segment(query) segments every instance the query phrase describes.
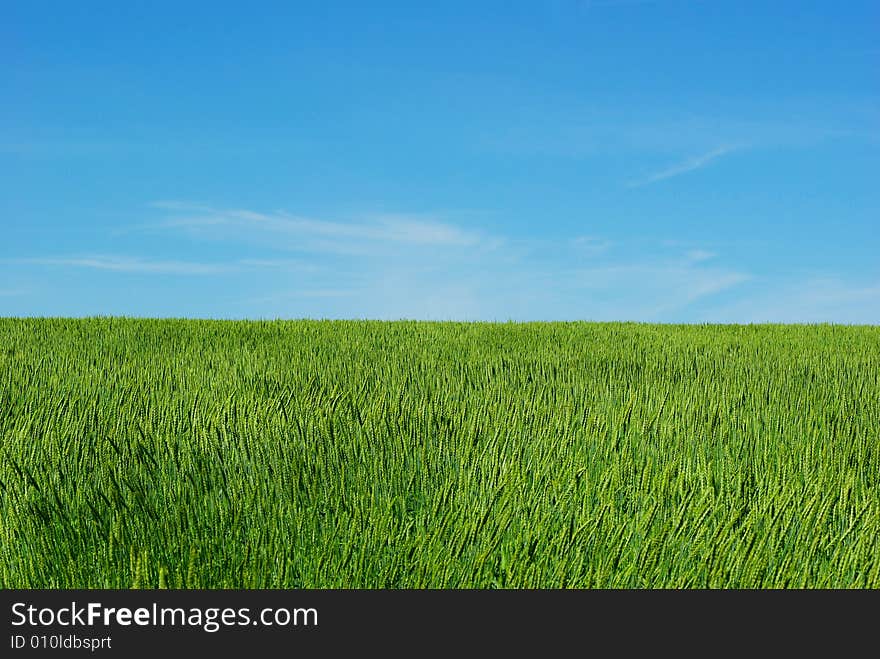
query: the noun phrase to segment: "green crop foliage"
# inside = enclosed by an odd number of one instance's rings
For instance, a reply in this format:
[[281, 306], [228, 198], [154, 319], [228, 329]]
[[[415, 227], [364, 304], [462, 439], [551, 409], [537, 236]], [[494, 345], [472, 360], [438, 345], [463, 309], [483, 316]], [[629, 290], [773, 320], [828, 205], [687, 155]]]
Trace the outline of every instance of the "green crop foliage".
[[453, 323], [353, 321], [236, 321], [0, 318], [0, 586], [8, 588], [879, 588], [880, 580], [880, 328], [827, 325], [657, 325], [622, 323]]

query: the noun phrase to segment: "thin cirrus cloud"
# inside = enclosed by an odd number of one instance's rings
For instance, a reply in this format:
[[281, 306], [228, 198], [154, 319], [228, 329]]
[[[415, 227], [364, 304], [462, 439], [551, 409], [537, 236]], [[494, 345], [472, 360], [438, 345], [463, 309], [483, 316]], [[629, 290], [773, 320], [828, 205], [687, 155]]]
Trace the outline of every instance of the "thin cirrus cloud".
[[185, 275], [208, 275], [220, 273], [228, 270], [228, 266], [217, 264], [169, 260], [153, 260], [134, 257], [111, 255], [102, 255], [98, 256], [74, 257], [50, 257], [14, 259], [17, 263], [48, 266], [72, 267], [133, 273]]
[[[362, 216], [360, 221], [341, 222], [309, 218], [278, 211], [270, 213], [172, 201], [152, 204], [170, 215], [153, 228], [186, 232], [206, 239], [264, 242], [273, 249], [293, 249], [301, 251], [347, 253], [365, 257], [380, 254], [394, 257], [348, 261], [345, 270], [332, 269], [332, 274], [291, 290], [279, 290], [247, 299], [250, 307], [266, 305], [273, 313], [287, 302], [311, 298], [350, 300], [337, 308], [358, 315], [389, 317], [432, 317], [437, 314], [451, 318], [554, 317], [569, 308], [601, 317], [613, 318], [620, 301], [627, 305], [626, 312], [636, 318], [656, 318], [736, 287], [750, 278], [746, 273], [706, 264], [717, 255], [695, 247], [671, 260], [608, 259], [613, 242], [603, 236], [584, 234], [559, 242], [516, 241], [509, 236], [493, 236], [440, 222], [429, 216], [394, 214]], [[278, 262], [272, 258], [247, 261], [255, 267], [271, 268]], [[568, 269], [582, 264], [585, 256], [593, 265], [574, 272]], [[478, 260], [469, 259], [476, 250], [481, 252]]]
[[691, 263], [698, 263], [710, 260], [716, 257], [716, 253], [701, 249], [692, 249], [686, 253], [686, 260]]
[[685, 317], [692, 305], [706, 306], [718, 295], [735, 295], [740, 286], [752, 279], [753, 275], [734, 266], [707, 263], [718, 255], [704, 250], [692, 249], [674, 256], [646, 255], [642, 258], [627, 258], [576, 267], [550, 273], [542, 288], [557, 299], [553, 311], [558, 314], [567, 313], [565, 309], [579, 309], [578, 315], [596, 320], [672, 321]]
[[588, 289], [614, 289], [621, 286], [629, 291], [638, 290], [653, 291], [661, 297], [669, 297], [683, 303], [690, 302], [727, 289], [749, 280], [751, 275], [738, 271], [719, 268], [704, 268], [686, 258], [676, 262], [640, 263], [631, 263], [576, 270], [574, 279], [580, 287]]
[[[157, 223], [136, 228], [141, 230], [182, 233], [192, 237], [228, 242], [221, 259], [193, 258], [167, 259], [156, 253], [135, 255], [122, 252], [43, 255], [37, 258], [13, 259], [18, 264], [167, 277], [231, 276], [262, 273], [262, 279], [242, 278], [243, 296], [237, 303], [246, 314], [264, 316], [291, 316], [474, 319], [534, 319], [573, 318], [655, 320], [679, 318], [688, 306], [736, 288], [751, 277], [740, 270], [719, 265], [715, 254], [693, 245], [678, 250], [678, 256], [662, 258], [658, 253], [639, 256], [625, 249], [630, 241], [614, 242], [603, 236], [589, 233], [535, 242], [518, 236], [495, 235], [438, 221], [433, 216], [397, 214], [361, 215], [357, 221], [318, 220], [279, 212], [259, 212], [180, 202], [159, 202], [153, 205], [168, 214]], [[348, 251], [358, 257], [335, 261], [326, 258]], [[285, 255], [294, 250], [306, 253], [294, 259]], [[280, 272], [296, 273], [296, 277], [279, 277]]]
[[280, 292], [267, 295], [252, 296], [244, 301], [249, 305], [281, 302], [289, 300], [295, 300], [301, 298], [313, 298], [317, 299], [338, 298], [348, 298], [365, 295], [368, 292], [363, 289], [337, 288], [307, 288]]
[[274, 247], [289, 247], [302, 251], [360, 253], [373, 250], [377, 247], [394, 244], [421, 247], [459, 248], [476, 246], [483, 241], [484, 236], [438, 220], [431, 216], [416, 214], [384, 213], [364, 216], [358, 221], [336, 221], [293, 215], [283, 211], [268, 213], [239, 209], [221, 209], [205, 205], [176, 201], [153, 202], [152, 206], [168, 212], [170, 216], [151, 227], [184, 231], [204, 238], [223, 239], [271, 240]]
[[578, 236], [570, 240], [570, 244], [579, 254], [591, 256], [596, 256], [605, 253], [612, 245], [611, 241], [595, 236]]
[[880, 281], [847, 279], [839, 276], [810, 276], [802, 280], [778, 281], [763, 281], [763, 285], [724, 305], [708, 310], [702, 319], [707, 322], [790, 323], [817, 323], [832, 322], [840, 324], [857, 324], [872, 325], [876, 323], [880, 309]]
[[655, 172], [641, 179], [632, 182], [627, 186], [630, 188], [636, 188], [648, 185], [689, 173], [706, 167], [715, 161], [723, 157], [740, 149], [739, 146], [728, 145], [717, 148], [697, 156], [688, 159], [664, 169]]
[[316, 267], [291, 260], [278, 259], [272, 260], [246, 259], [225, 263], [211, 263], [175, 260], [157, 260], [121, 255], [94, 255], [92, 256], [57, 257], [45, 257], [10, 259], [4, 261], [28, 265], [69, 267], [129, 273], [163, 275], [198, 276], [223, 274], [251, 269], [313, 269]]
[[237, 260], [236, 265], [249, 269], [290, 270], [288, 271], [311, 272], [316, 272], [322, 269], [318, 265], [294, 259], [271, 259], [273, 258], [258, 259], [253, 258]]

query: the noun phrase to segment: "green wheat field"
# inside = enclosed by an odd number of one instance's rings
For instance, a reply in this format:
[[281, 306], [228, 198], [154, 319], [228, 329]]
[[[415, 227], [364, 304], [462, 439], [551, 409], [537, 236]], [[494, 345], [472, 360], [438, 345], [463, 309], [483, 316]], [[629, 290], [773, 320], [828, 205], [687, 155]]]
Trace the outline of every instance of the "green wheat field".
[[824, 325], [658, 325], [627, 323], [454, 323], [450, 322], [145, 320], [103, 317], [83, 319], [0, 319], [0, 587], [14, 588], [880, 588], [880, 327]]

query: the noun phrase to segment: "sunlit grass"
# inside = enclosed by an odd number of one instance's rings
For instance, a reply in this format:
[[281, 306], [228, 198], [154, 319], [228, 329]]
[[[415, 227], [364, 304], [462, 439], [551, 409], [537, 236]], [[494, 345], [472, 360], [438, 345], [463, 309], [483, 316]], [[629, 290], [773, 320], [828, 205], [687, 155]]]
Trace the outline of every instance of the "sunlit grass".
[[350, 588], [547, 587], [880, 587], [880, 328], [829, 326], [677, 326], [583, 323], [494, 324], [340, 321], [245, 322], [99, 319], [0, 319], [0, 587]]

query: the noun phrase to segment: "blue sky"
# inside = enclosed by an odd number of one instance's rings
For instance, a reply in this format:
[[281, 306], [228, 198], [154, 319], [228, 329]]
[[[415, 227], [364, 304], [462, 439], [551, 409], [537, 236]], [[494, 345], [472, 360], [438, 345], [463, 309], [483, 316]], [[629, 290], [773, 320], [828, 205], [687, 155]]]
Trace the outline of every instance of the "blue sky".
[[668, 0], [551, 0], [544, 2], [340, 3], [6, 2], [0, 27], [4, 79], [0, 97], [0, 316], [117, 315], [234, 318], [398, 318], [484, 320], [631, 320], [669, 322], [797, 322], [880, 323], [880, 46], [880, 5], [875, 2], [779, 2]]

